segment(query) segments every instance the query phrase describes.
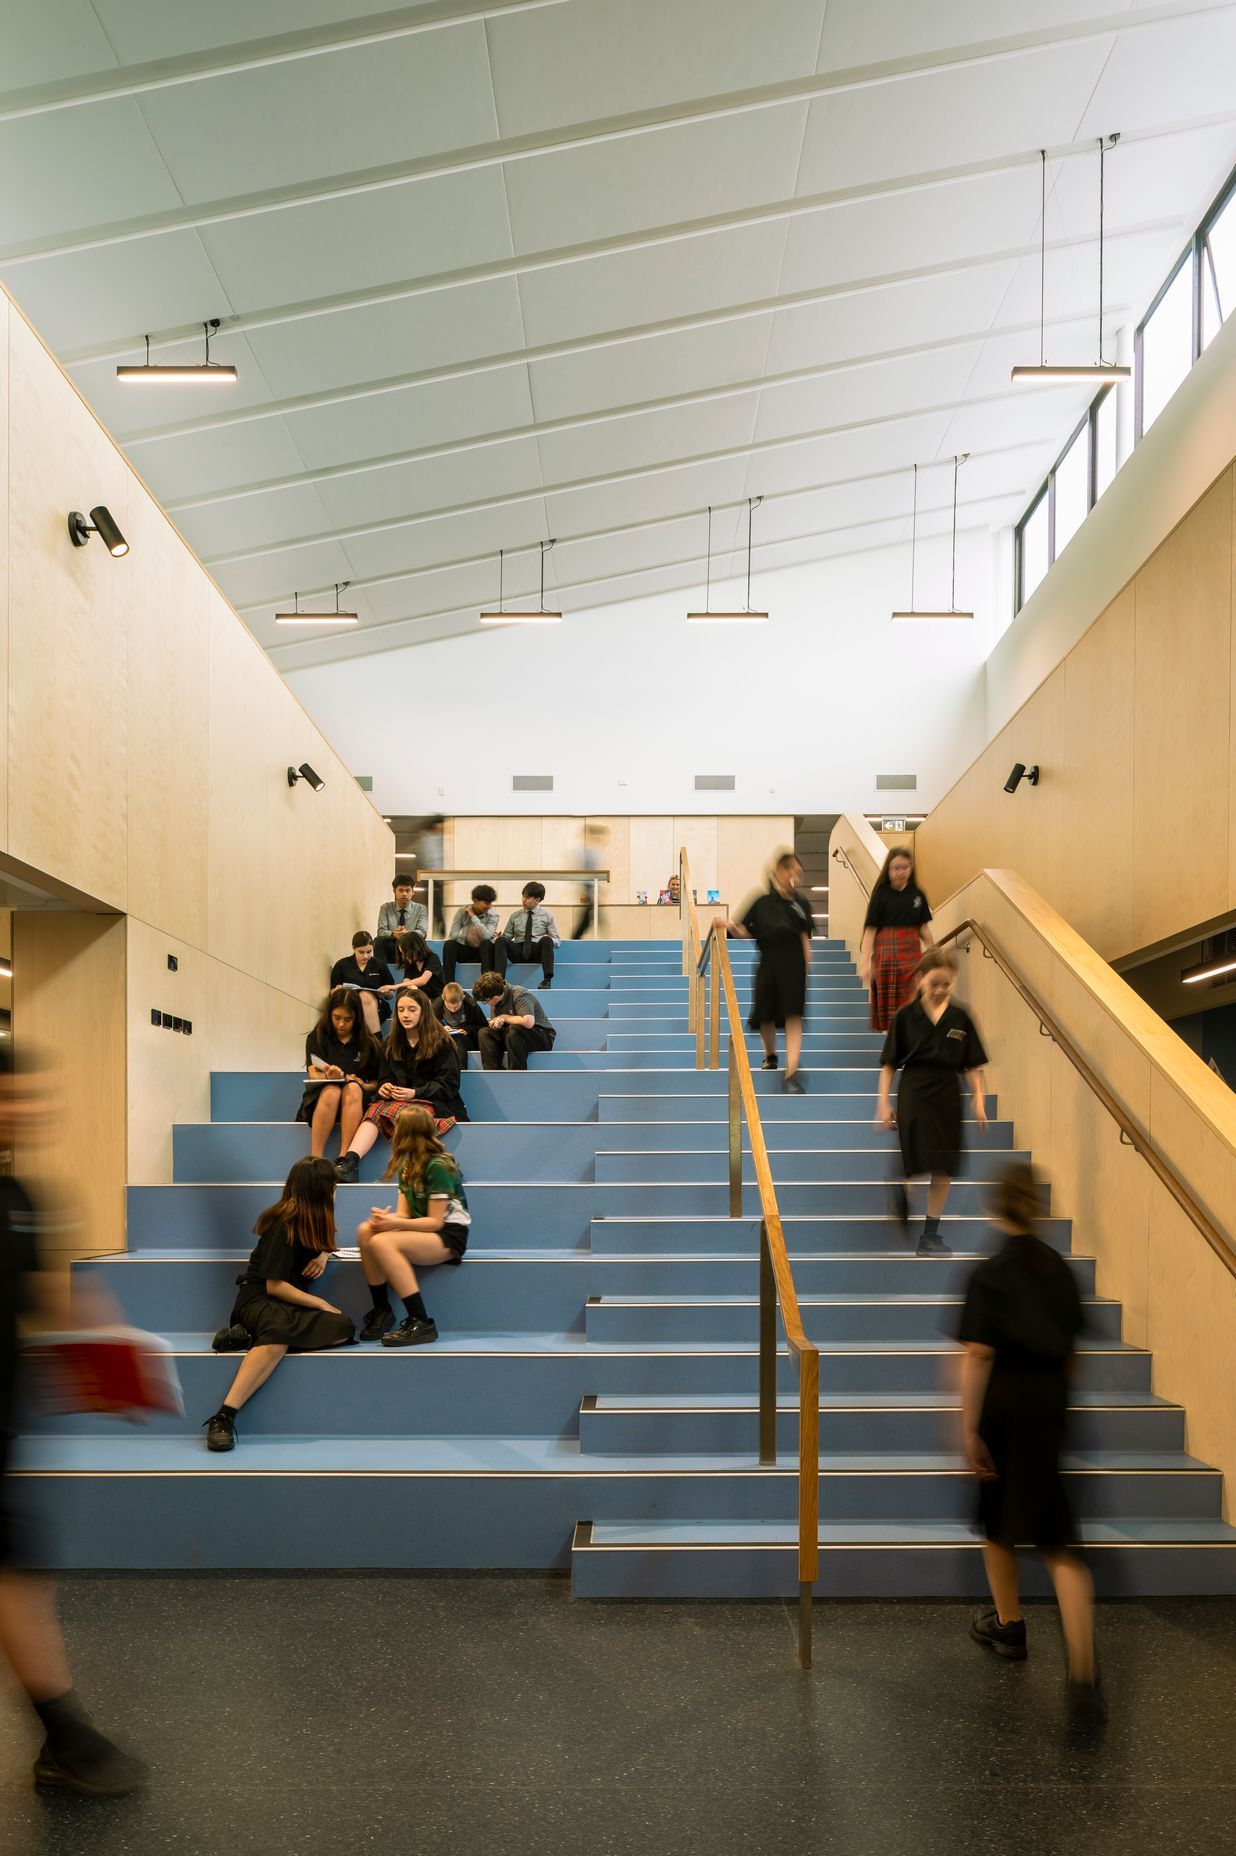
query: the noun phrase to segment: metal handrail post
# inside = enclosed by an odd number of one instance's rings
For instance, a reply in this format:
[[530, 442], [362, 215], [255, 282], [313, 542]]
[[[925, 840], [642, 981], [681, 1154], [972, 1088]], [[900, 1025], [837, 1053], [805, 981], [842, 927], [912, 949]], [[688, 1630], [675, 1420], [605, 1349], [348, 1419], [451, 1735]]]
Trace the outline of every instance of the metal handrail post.
[[766, 1223], [761, 1220], [759, 1239], [759, 1460], [761, 1465], [775, 1465], [777, 1460], [777, 1370], [776, 1285], [768, 1239]]

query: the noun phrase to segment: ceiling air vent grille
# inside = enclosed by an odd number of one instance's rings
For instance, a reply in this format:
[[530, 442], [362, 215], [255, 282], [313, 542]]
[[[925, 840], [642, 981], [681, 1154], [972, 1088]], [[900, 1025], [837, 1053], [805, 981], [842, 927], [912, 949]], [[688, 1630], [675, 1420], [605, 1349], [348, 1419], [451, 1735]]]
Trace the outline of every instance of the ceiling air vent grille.
[[516, 792], [545, 791], [554, 791], [554, 777], [549, 774], [514, 774], [512, 778], [512, 790]]
[[914, 774], [881, 774], [876, 776], [876, 790], [882, 791], [903, 790], [916, 790], [918, 777]]
[[697, 774], [694, 778], [694, 790], [699, 791], [735, 791], [736, 780], [734, 774]]

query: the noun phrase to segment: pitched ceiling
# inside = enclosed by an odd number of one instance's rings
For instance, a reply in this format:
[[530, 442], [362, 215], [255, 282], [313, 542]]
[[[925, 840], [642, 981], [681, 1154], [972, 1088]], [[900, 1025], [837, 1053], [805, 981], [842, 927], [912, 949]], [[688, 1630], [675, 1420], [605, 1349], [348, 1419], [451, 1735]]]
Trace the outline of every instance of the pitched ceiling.
[[[567, 612], [702, 581], [705, 504], [715, 504], [713, 579], [741, 556], [747, 496], [765, 497], [756, 526], [756, 570], [903, 539], [911, 462], [941, 461], [921, 482], [926, 528], [946, 523], [952, 454], [966, 451], [961, 523], [995, 527], [1016, 517], [1086, 403], [1084, 388], [1012, 389], [1008, 367], [1038, 350], [1040, 147], [1048, 148], [1048, 358], [1093, 360], [1097, 306], [1097, 137], [1121, 131], [1108, 167], [1107, 341], [1137, 318], [1236, 155], [1236, 3], [1053, 0], [498, 0], [394, 6], [351, 0], [222, 0], [193, 10], [153, 0], [61, 0], [8, 9], [0, 116], [0, 274], [273, 657], [285, 669], [470, 631], [496, 592], [496, 551], [508, 550], [507, 589], [535, 591], [539, 538], [556, 537], [546, 582]], [[235, 390], [124, 389], [113, 374], [151, 336], [156, 361], [200, 357], [202, 320], [223, 319], [212, 353], [241, 370]], [[348, 580], [360, 629], [291, 642], [272, 625], [274, 608]]]

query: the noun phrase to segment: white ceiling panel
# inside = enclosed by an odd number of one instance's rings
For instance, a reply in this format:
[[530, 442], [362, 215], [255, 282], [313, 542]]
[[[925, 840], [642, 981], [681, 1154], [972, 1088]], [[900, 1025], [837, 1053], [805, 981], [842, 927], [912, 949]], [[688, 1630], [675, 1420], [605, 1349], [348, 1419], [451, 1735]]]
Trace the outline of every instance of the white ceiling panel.
[[941, 445], [946, 453], [986, 452], [1009, 442], [1014, 421], [1019, 442], [1027, 447], [1027, 456], [1036, 438], [1052, 446], [1054, 457], [1093, 395], [1084, 385], [1039, 386], [1032, 384], [1017, 387], [1007, 380], [1002, 398], [988, 401], [972, 401], [958, 407], [951, 416]]
[[[0, 277], [48, 344], [61, 355], [83, 345], [120, 344], [134, 360], [144, 359], [143, 334], [234, 313], [195, 231], [181, 231], [158, 240], [52, 255], [39, 260], [0, 268]], [[83, 315], [83, 305], [89, 305], [89, 318]]]
[[[572, 584], [636, 569], [697, 558], [702, 564], [706, 546], [706, 519], [702, 512], [636, 530], [597, 536], [581, 542], [559, 542], [554, 551], [556, 569], [560, 583]], [[714, 546], [720, 546], [723, 521], [733, 528], [734, 511], [716, 511], [714, 518]]]
[[281, 418], [271, 418], [136, 443], [126, 446], [135, 467], [160, 501], [169, 504], [232, 489], [235, 485], [257, 483], [298, 473], [304, 464]]
[[[349, 539], [348, 550], [367, 580], [386, 575], [399, 575], [480, 559], [488, 559], [492, 597], [497, 598], [498, 549], [517, 550], [548, 534], [540, 490], [496, 507], [437, 516], [374, 536]], [[402, 610], [401, 580], [395, 579], [386, 584], [374, 584], [369, 589], [375, 610], [391, 616]]]
[[87, 0], [39, 0], [39, 4], [23, 4], [6, 6], [3, 16], [3, 62], [0, 77], [5, 93], [50, 82], [60, 82], [85, 73], [105, 70], [116, 64], [116, 56], [98, 16], [98, 9]]
[[[414, 160], [437, 151], [490, 141], [497, 132], [488, 80], [483, 26], [476, 24], [345, 50], [330, 58], [318, 57], [221, 76], [210, 82], [144, 93], [139, 104], [176, 184], [187, 202], [212, 201]], [[228, 123], [228, 134], [219, 135], [220, 119]]]
[[960, 399], [980, 352], [979, 343], [936, 351], [930, 370], [923, 367], [921, 356], [914, 355], [839, 372], [820, 379], [767, 388], [762, 392], [754, 436], [759, 441], [896, 417]]
[[755, 380], [763, 373], [772, 322], [772, 315], [764, 315], [630, 341], [531, 365], [532, 396], [538, 419], [555, 419]]
[[552, 484], [655, 465], [746, 445], [750, 441], [759, 399], [757, 390], [741, 395], [694, 405], [624, 416], [541, 437], [539, 441], [545, 483]]
[[533, 271], [520, 276], [520, 289], [528, 343], [539, 345], [696, 316], [773, 297], [777, 294], [786, 235], [786, 220], [781, 219]]
[[293, 206], [202, 227], [201, 238], [237, 313], [248, 313], [380, 288], [510, 256], [511, 246], [501, 172], [493, 168], [426, 180], [304, 206]]
[[521, 439], [427, 461], [389, 467], [321, 481], [319, 489], [334, 527], [340, 528], [401, 519], [438, 509], [539, 488], [541, 477], [535, 440]]
[[[1190, 232], [1210, 193], [1230, 171], [1236, 142], [1236, 128], [1229, 123], [1198, 129], [1187, 129], [1142, 140], [1124, 138], [1107, 154], [1104, 166], [1104, 218], [1108, 235], [1152, 221], [1175, 221]], [[1047, 220], [1049, 240], [1094, 238], [1097, 234], [1099, 195], [1097, 137], [1078, 157], [1049, 163], [1049, 198]]]
[[740, 458], [692, 465], [601, 486], [577, 488], [547, 495], [545, 499], [549, 532], [559, 538], [600, 529], [637, 524], [672, 514], [703, 513], [707, 505], [732, 502], [744, 496], [745, 460]]
[[534, 11], [491, 21], [488, 28], [494, 84], [502, 135], [536, 134], [544, 129], [772, 84], [811, 70], [819, 43], [824, 0], [718, 0], [622, 0], [578, 0], [568, 8]]
[[1054, 28], [1107, 19], [1118, 25], [1132, 0], [1035, 0], [1032, 7], [1023, 0], [940, 0], [935, 5], [907, 6], [903, 0], [828, 0], [818, 65], [821, 71], [842, 70], [1034, 33], [1048, 33]]
[[[383, 623], [411, 615], [472, 604], [477, 608], [498, 604], [498, 564], [495, 552], [493, 559], [470, 560], [452, 568], [407, 573], [404, 578], [385, 581], [368, 589], [368, 600], [376, 621]], [[517, 565], [520, 584], [525, 583], [528, 574], [535, 574], [535, 559]], [[508, 591], [514, 588], [516, 573], [508, 562], [508, 572], [504, 577]]]
[[261, 604], [270, 606], [289, 598], [295, 589], [321, 592], [337, 583], [358, 577], [344, 549], [335, 542], [318, 542], [288, 548], [274, 553], [212, 566], [211, 573], [234, 605], [241, 609]]
[[505, 278], [343, 310], [331, 315], [301, 318], [254, 330], [249, 339], [273, 392], [289, 399], [427, 371], [523, 349], [523, 334], [516, 283], [512, 278]]
[[152, 4], [150, 0], [94, 0], [94, 8], [120, 58], [129, 63], [156, 60], [288, 34], [302, 34], [318, 26], [345, 29], [349, 21], [414, 12], [401, 0], [213, 0], [210, 6]]
[[1103, 71], [1102, 78], [1077, 127], [1078, 136], [1105, 134], [1117, 129], [1126, 134], [1168, 122], [1185, 122], [1217, 112], [1230, 117], [1236, 107], [1236, 10], [1229, 8], [1208, 13], [1198, 12], [1120, 36]]
[[320, 497], [312, 486], [298, 486], [174, 511], [174, 521], [201, 558], [208, 561], [254, 548], [292, 541], [311, 540], [329, 531], [332, 526]]
[[774, 317], [767, 361], [768, 375], [902, 349], [908, 350], [957, 340], [965, 335], [986, 332], [999, 311], [1015, 269], [1012, 264], [1001, 263], [936, 278], [925, 279], [778, 311]]
[[[464, 379], [433, 383], [286, 415], [286, 422], [309, 469], [391, 457], [438, 445], [465, 444], [472, 437], [527, 428], [533, 418], [525, 366], [519, 365]], [[479, 451], [470, 448], [464, 455], [473, 462], [465, 467], [485, 471]]]
[[768, 203], [792, 195], [804, 130], [804, 108], [796, 106], [747, 113], [547, 154], [508, 164], [506, 173], [515, 250], [522, 252], [590, 241]]
[[796, 488], [804, 484], [833, 484], [850, 478], [909, 466], [915, 460], [933, 456], [947, 425], [947, 414], [908, 416], [895, 422], [785, 445], [752, 457], [743, 493], [755, 495]]
[[62, 234], [80, 232], [97, 223], [102, 214], [113, 217], [121, 200], [127, 213], [145, 213], [178, 206], [180, 197], [134, 101], [121, 99], [69, 112], [33, 115], [0, 122], [0, 252], [52, 242]]

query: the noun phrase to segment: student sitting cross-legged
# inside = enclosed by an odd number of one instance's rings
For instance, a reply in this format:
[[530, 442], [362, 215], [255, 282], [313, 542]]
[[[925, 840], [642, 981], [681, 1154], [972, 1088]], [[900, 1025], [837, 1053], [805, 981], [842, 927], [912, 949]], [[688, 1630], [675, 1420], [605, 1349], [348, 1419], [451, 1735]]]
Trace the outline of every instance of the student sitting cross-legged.
[[459, 1091], [459, 1059], [452, 1040], [423, 993], [409, 987], [397, 993], [391, 1030], [381, 1052], [377, 1096], [336, 1165], [336, 1175], [341, 1184], [357, 1181], [360, 1159], [370, 1151], [380, 1136], [391, 1138], [399, 1111], [414, 1102], [425, 1105], [435, 1119], [439, 1132], [444, 1132], [457, 1121], [469, 1119]]
[[397, 988], [385, 963], [376, 959], [372, 937], [363, 929], [352, 933], [351, 954], [336, 961], [331, 971], [330, 984], [332, 990], [343, 987], [354, 991], [366, 1025], [375, 1038], [380, 1035], [382, 1024], [389, 1018], [391, 1009], [390, 1000]]
[[[467, 1244], [471, 1219], [458, 1163], [443, 1147], [430, 1112], [418, 1106], [401, 1110], [396, 1119], [386, 1179], [398, 1179], [399, 1192], [396, 1208], [375, 1206], [357, 1230], [363, 1268], [373, 1304], [360, 1332], [363, 1341], [379, 1340], [392, 1348], [436, 1341], [439, 1333], [422, 1300], [415, 1267], [461, 1263]], [[397, 1327], [389, 1300], [391, 1289], [404, 1304], [405, 1320]]]
[[238, 1285], [229, 1325], [214, 1336], [216, 1352], [246, 1352], [221, 1408], [205, 1422], [207, 1448], [217, 1452], [234, 1449], [236, 1413], [269, 1377], [288, 1351], [303, 1352], [328, 1349], [350, 1343], [356, 1337], [353, 1321], [315, 1289], [336, 1247], [334, 1208], [336, 1184], [334, 1167], [321, 1157], [299, 1159], [290, 1170], [280, 1200], [260, 1214], [254, 1231], [258, 1240]]
[[322, 1157], [330, 1131], [338, 1118], [342, 1152], [355, 1134], [379, 1079], [379, 1047], [360, 1014], [357, 991], [337, 987], [327, 998], [318, 1021], [305, 1040], [307, 1081], [296, 1119], [310, 1124], [312, 1157]]
[[531, 880], [524, 887], [521, 894], [522, 907], [511, 914], [499, 945], [504, 951], [504, 958], [498, 971], [504, 971], [507, 961], [540, 962], [543, 974], [538, 990], [551, 988], [555, 965], [555, 950], [561, 938], [553, 916], [542, 907], [546, 893], [544, 884]]
[[551, 1050], [556, 1038], [556, 1032], [534, 994], [516, 985], [510, 985], [497, 973], [483, 974], [473, 988], [474, 999], [490, 1007], [489, 1023], [478, 1034], [483, 1069], [490, 1070], [502, 1069], [504, 1058], [510, 1070], [527, 1070], [529, 1052]]
[[487, 1023], [485, 1015], [473, 998], [456, 981], [449, 981], [434, 1005], [435, 1013], [451, 1037], [460, 1060], [461, 1071], [466, 1065], [466, 1055], [469, 1050], [479, 1050], [479, 1033]]
[[457, 965], [461, 963], [477, 963], [482, 971], [505, 970], [507, 955], [499, 935], [500, 917], [494, 905], [496, 893], [491, 885], [479, 884], [471, 891], [471, 903], [456, 912], [443, 947], [443, 974], [448, 983], [454, 979]]

